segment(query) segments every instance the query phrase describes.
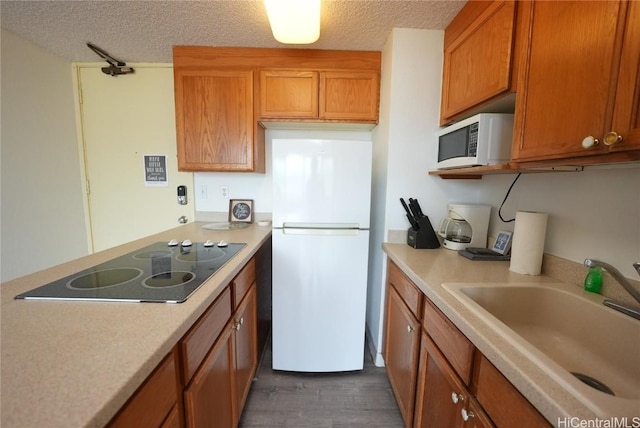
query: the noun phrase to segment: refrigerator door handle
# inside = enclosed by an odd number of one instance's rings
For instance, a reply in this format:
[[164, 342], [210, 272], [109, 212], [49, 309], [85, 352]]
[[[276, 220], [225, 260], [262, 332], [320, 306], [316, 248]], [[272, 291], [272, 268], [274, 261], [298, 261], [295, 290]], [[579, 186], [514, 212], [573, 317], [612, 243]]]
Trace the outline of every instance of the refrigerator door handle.
[[294, 222], [284, 222], [282, 228], [285, 229], [325, 229], [329, 230], [342, 229], [354, 229], [356, 230], [361, 229], [359, 223], [316, 223]]
[[357, 236], [363, 230], [359, 229], [349, 228], [339, 229], [317, 228], [283, 228], [281, 232], [285, 235], [321, 235], [325, 236], [329, 235], [338, 236]]

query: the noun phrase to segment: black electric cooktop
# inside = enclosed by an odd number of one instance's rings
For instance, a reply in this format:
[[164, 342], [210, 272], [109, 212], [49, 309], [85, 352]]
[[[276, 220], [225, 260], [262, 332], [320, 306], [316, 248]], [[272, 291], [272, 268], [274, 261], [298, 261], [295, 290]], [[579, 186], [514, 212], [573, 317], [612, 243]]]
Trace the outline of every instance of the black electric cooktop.
[[119, 257], [21, 294], [14, 297], [17, 299], [122, 301], [135, 302], [182, 303], [211, 276], [239, 252], [247, 244], [241, 243], [220, 243], [214, 244], [208, 241], [206, 246], [202, 243], [194, 243], [189, 246], [170, 246], [165, 242], [160, 242]]

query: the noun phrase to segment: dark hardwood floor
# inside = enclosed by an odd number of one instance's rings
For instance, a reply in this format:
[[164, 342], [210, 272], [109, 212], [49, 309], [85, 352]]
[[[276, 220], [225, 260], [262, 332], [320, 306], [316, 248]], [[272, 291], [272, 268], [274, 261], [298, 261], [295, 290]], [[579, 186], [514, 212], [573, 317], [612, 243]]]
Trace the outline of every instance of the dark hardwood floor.
[[362, 371], [342, 373], [312, 374], [275, 371], [271, 369], [271, 349], [270, 340], [258, 370], [257, 378], [253, 383], [239, 424], [239, 428], [269, 428], [273, 427], [306, 428], [352, 428], [356, 427], [379, 428], [404, 428], [403, 422], [384, 368], [375, 367], [368, 351], [365, 351], [365, 365]]

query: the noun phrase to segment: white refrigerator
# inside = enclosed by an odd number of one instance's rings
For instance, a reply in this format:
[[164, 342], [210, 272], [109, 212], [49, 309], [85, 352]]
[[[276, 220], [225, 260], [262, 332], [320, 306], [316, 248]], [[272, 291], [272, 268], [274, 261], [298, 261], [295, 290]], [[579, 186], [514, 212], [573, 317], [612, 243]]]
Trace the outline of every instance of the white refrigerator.
[[273, 308], [272, 317], [273, 369], [302, 372], [333, 372], [359, 370], [363, 368], [369, 239], [371, 184], [372, 142], [314, 139], [273, 139], [272, 144], [273, 182]]

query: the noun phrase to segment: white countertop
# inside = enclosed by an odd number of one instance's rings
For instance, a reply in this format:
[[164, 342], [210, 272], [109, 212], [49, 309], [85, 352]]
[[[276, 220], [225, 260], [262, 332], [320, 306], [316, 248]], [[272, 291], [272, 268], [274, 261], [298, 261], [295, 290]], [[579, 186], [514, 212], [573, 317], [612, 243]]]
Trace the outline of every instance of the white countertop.
[[[229, 231], [203, 230], [204, 222], [196, 222], [88, 256], [1, 284], [1, 424], [2, 428], [57, 427], [102, 427], [108, 422], [232, 279], [270, 236], [272, 228], [253, 225], [245, 229]], [[171, 239], [203, 242], [207, 240], [248, 243], [242, 250], [182, 304], [89, 302], [14, 300], [15, 295], [144, 247], [155, 242], [167, 242]]]
[[[383, 248], [386, 253], [417, 286], [424, 294], [436, 304], [467, 337], [511, 382], [552, 424], [557, 425], [559, 418], [575, 417], [581, 420], [594, 420], [598, 416], [555, 379], [528, 358], [507, 338], [497, 333], [442, 286], [443, 283], [527, 283], [534, 284], [563, 282], [543, 275], [533, 276], [519, 274], [509, 271], [509, 262], [499, 261], [472, 261], [460, 256], [456, 252], [445, 249], [436, 249], [416, 250], [405, 244], [396, 244], [384, 243]], [[640, 407], [637, 414], [640, 418]]]

